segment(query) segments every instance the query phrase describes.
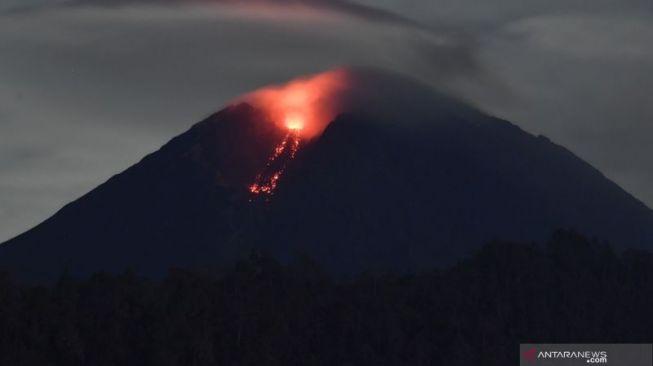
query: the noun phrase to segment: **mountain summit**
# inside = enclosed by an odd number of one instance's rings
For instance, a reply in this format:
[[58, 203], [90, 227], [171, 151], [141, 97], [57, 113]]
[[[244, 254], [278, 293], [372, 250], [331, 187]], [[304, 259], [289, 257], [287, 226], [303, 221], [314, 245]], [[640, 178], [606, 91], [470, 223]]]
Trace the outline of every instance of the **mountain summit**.
[[653, 212], [585, 162], [544, 137], [532, 136], [506, 121], [494, 118], [412, 81], [375, 71], [343, 69], [249, 94], [191, 128], [133, 166], [68, 205], [40, 225], [0, 246], [0, 266], [29, 281], [51, 281], [65, 270], [80, 276], [99, 271], [121, 271], [129, 267], [139, 274], [159, 276], [172, 267], [215, 269], [227, 267], [256, 250], [287, 260], [298, 254], [309, 254], [331, 273], [352, 273], [367, 270], [417, 271], [451, 263], [491, 240], [543, 240], [556, 228], [574, 228], [582, 233], [609, 241], [621, 248], [651, 248], [653, 244]]

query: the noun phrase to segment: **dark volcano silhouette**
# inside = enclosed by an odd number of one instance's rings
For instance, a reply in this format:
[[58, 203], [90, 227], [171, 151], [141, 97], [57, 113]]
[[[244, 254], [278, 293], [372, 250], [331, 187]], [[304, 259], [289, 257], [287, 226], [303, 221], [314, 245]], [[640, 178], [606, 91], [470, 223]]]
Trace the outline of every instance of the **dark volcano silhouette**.
[[132, 167], [65, 207], [40, 225], [0, 246], [0, 266], [29, 281], [53, 281], [64, 269], [79, 276], [99, 271], [121, 271], [129, 267], [139, 274], [159, 276], [172, 267], [218, 269], [231, 266], [237, 259], [257, 250], [286, 260], [300, 253], [310, 255], [332, 273], [353, 273], [367, 270], [418, 271], [449, 264], [494, 239], [541, 241], [558, 228], [574, 228], [582, 233], [612, 242], [617, 247], [651, 248], [653, 244], [653, 212], [585, 162], [544, 137], [530, 135], [510, 123], [483, 114], [459, 102], [438, 95], [420, 86], [411, 84], [409, 94], [405, 88], [386, 88], [391, 108], [381, 107], [376, 98], [358, 98], [358, 106], [338, 116], [318, 138], [303, 142], [296, 157], [287, 163], [287, 169], [274, 194], [264, 199], [253, 197], [248, 188], [285, 134], [258, 109], [246, 103], [231, 106], [202, 121]]

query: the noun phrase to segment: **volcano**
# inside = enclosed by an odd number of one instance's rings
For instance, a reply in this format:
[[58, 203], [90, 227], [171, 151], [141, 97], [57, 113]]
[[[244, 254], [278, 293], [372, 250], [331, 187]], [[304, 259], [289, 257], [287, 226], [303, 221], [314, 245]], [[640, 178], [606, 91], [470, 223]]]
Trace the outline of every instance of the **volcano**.
[[583, 234], [611, 242], [617, 249], [653, 247], [653, 211], [572, 153], [544, 137], [530, 135], [509, 122], [486, 115], [472, 107], [402, 77], [377, 71], [345, 69], [247, 95], [197, 124], [133, 166], [68, 205], [41, 224], [0, 246], [0, 266], [27, 281], [52, 281], [64, 271], [81, 276], [100, 271], [118, 272], [129, 268], [142, 275], [160, 276], [173, 266], [213, 270], [229, 267], [255, 250], [287, 261], [300, 254], [310, 255], [329, 273], [380, 271], [414, 272], [451, 264], [493, 239], [531, 241], [544, 240], [557, 228], [573, 228]]

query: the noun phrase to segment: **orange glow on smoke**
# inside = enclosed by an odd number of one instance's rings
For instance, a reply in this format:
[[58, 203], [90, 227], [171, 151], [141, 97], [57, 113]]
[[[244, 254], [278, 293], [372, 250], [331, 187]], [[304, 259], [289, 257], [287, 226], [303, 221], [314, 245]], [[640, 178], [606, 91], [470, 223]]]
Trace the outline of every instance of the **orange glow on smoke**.
[[295, 80], [283, 85], [269, 87], [261, 89], [245, 96], [243, 100], [266, 111], [271, 120], [275, 122], [279, 127], [295, 131], [303, 138], [311, 138], [321, 134], [329, 122], [333, 120], [338, 112], [338, 107], [336, 102], [338, 93], [347, 87], [347, 73], [343, 70], [333, 70], [311, 77]]
[[320, 135], [331, 121], [335, 118], [340, 108], [338, 101], [341, 91], [345, 90], [348, 86], [347, 72], [342, 69], [327, 72], [310, 77], [295, 80], [286, 84], [264, 88], [244, 96], [241, 100], [250, 104], [256, 108], [263, 110], [269, 119], [285, 132], [285, 137], [276, 147], [269, 158], [265, 166], [249, 187], [249, 191], [255, 195], [269, 196], [273, 194], [289, 163], [296, 155], [303, 140], [312, 138]]
[[305, 122], [304, 118], [300, 115], [290, 115], [285, 118], [285, 125], [288, 129], [293, 130], [300, 130], [304, 128]]

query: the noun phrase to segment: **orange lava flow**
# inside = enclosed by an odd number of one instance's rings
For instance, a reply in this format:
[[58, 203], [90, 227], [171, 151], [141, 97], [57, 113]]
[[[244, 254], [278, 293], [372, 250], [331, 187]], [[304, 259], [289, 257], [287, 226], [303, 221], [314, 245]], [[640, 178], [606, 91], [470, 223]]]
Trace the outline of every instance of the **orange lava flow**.
[[284, 139], [277, 145], [261, 172], [256, 177], [253, 184], [249, 185], [249, 191], [255, 195], [272, 195], [276, 188], [290, 161], [295, 158], [302, 140], [319, 136], [333, 119], [341, 108], [341, 92], [349, 87], [349, 76], [346, 70], [338, 69], [313, 76], [294, 80], [285, 84], [263, 88], [243, 96], [240, 100], [264, 111], [268, 118], [280, 129], [287, 132]]
[[284, 173], [289, 161], [295, 158], [300, 145], [301, 139], [299, 135], [300, 129], [289, 128], [289, 131], [283, 140], [276, 147], [271, 157], [269, 158], [265, 168], [256, 178], [254, 183], [249, 187], [250, 193], [258, 195], [272, 195], [277, 186], [279, 180]]

